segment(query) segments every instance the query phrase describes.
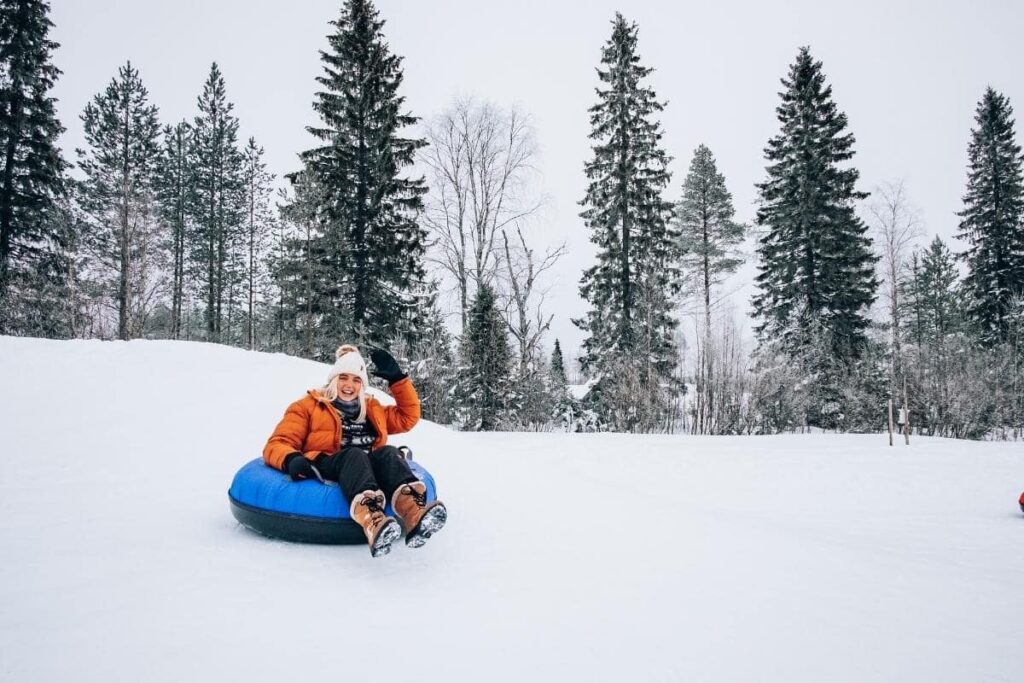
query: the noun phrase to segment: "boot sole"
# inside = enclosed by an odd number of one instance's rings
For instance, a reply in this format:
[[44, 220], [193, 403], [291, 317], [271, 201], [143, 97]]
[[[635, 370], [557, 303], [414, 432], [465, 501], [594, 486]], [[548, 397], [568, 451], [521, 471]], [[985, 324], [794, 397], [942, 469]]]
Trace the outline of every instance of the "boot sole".
[[445, 525], [447, 518], [447, 512], [444, 504], [438, 503], [429, 509], [424, 515], [415, 529], [409, 533], [406, 539], [406, 545], [410, 548], [418, 548], [424, 545], [431, 536], [438, 531]]
[[391, 550], [391, 544], [396, 540], [401, 537], [401, 529], [396, 520], [391, 518], [379, 532], [371, 547], [371, 556], [375, 558], [389, 554]]

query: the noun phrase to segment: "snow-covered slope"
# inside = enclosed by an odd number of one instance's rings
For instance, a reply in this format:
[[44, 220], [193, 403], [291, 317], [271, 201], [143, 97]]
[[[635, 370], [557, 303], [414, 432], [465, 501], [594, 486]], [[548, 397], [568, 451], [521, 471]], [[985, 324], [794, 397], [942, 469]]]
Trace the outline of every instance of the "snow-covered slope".
[[451, 514], [447, 528], [418, 552], [399, 547], [388, 557], [372, 561], [365, 547], [298, 546], [258, 537], [234, 523], [225, 494], [236, 468], [257, 455], [287, 403], [324, 379], [326, 365], [204, 344], [164, 342], [70, 342], [0, 337], [0, 681], [336, 681], [557, 681], [1016, 681], [1024, 670], [1020, 628], [1024, 611], [1024, 519], [1015, 501], [1024, 485], [1024, 446], [917, 438], [910, 447], [889, 448], [884, 437], [823, 435], [727, 438], [543, 434], [458, 434], [425, 422], [401, 439], [434, 474]]

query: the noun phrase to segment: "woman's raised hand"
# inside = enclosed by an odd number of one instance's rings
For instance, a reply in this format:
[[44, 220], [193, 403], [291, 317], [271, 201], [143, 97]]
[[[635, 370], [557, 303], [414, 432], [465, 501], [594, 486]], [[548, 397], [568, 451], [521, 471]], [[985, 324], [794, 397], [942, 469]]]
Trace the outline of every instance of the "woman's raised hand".
[[389, 352], [383, 349], [377, 348], [372, 348], [370, 354], [371, 359], [375, 367], [373, 374], [386, 380], [389, 384], [405, 378], [407, 376], [400, 368], [397, 362]]

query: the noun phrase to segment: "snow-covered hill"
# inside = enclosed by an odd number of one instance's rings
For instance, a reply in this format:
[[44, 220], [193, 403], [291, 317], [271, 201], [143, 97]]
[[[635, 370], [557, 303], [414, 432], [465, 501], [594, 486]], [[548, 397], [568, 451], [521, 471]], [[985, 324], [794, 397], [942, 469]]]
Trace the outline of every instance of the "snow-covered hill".
[[910, 447], [889, 448], [883, 436], [820, 435], [724, 438], [545, 434], [461, 434], [424, 422], [402, 440], [433, 473], [450, 511], [449, 525], [424, 548], [372, 560], [365, 547], [302, 546], [264, 539], [235, 524], [225, 494], [236, 468], [257, 455], [287, 403], [324, 379], [326, 365], [197, 343], [76, 341], [0, 338], [0, 681], [405, 681], [1017, 681], [1024, 670], [1024, 519], [1015, 501], [1024, 485], [1024, 446], [917, 438]]

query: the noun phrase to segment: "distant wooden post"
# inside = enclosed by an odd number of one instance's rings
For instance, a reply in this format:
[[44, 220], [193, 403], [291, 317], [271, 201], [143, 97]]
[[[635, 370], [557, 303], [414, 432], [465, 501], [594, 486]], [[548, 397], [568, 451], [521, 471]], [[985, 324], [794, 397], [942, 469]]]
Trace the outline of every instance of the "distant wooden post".
[[893, 446], [893, 401], [890, 396], [888, 403], [888, 422], [889, 444], [891, 446]]
[[903, 427], [905, 439], [905, 444], [909, 446], [910, 440], [910, 433], [911, 423], [907, 397], [906, 380], [906, 376], [904, 373], [903, 380], [903, 403], [904, 423]]

